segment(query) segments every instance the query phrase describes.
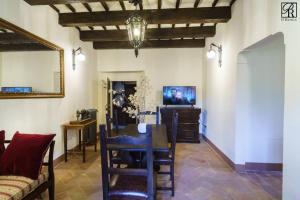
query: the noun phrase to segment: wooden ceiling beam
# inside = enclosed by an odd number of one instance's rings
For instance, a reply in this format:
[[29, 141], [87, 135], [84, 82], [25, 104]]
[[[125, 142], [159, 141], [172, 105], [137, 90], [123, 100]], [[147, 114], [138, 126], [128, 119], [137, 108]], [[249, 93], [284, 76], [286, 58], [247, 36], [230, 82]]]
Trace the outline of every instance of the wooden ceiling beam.
[[72, 12], [75, 13], [76, 11], [74, 7], [70, 4], [66, 4], [65, 6]]
[[232, 5], [237, 1], [235, 0], [231, 0], [230, 5], [230, 6], [234, 6]]
[[139, 5], [140, 10], [143, 10], [143, 2], [141, 1], [140, 0]]
[[[157, 4], [158, 2], [158, 9], [160, 10], [162, 7], [162, 0], [158, 0]], [[161, 28], [161, 26], [162, 25], [158, 24], [158, 28]]]
[[92, 12], [92, 9], [88, 3], [83, 3], [84, 7], [90, 12]]
[[212, 4], [212, 7], [215, 7], [217, 4], [219, 0], [214, 0]]
[[119, 3], [122, 9], [122, 10], [126, 10], [126, 9], [125, 5], [123, 1], [119, 0]]
[[[92, 12], [92, 9], [88, 3], [82, 3], [82, 5], [89, 11], [87, 12]], [[89, 26], [90, 31], [91, 30], [93, 30], [95, 29], [91, 26]]]
[[[142, 45], [141, 49], [150, 48], [203, 48], [205, 45], [205, 40], [203, 39], [194, 39], [196, 40], [190, 39], [186, 39], [182, 40], [156, 40], [144, 41], [143, 45]], [[108, 41], [106, 42], [94, 42], [93, 45], [94, 49], [133, 49], [133, 48], [128, 41]]]
[[109, 11], [109, 8], [106, 2], [100, 2], [103, 7], [105, 11]]
[[[76, 13], [76, 9], [70, 4], [65, 4], [65, 5], [72, 13]], [[74, 27], [79, 31], [81, 31], [81, 28], [77, 26]], [[89, 27], [90, 27], [90, 26], [89, 25]]]
[[[216, 30], [214, 26], [206, 26], [204, 27], [190, 27], [174, 28], [152, 29], [147, 29], [146, 35], [145, 36], [145, 40], [154, 39], [164, 39], [183, 38], [183, 37], [187, 38], [208, 37], [212, 37], [216, 34]], [[127, 30], [109, 30], [105, 31], [81, 31], [80, 34], [80, 39], [83, 41], [128, 41], [128, 35]]]
[[122, 1], [129, 1], [127, 0], [25, 0], [28, 4], [33, 5], [43, 5], [64, 4], [79, 3], [83, 3], [100, 2], [105, 2]]
[[0, 28], [0, 32], [7, 33], [7, 30], [2, 28]]
[[[106, 2], [100, 2], [102, 6], [106, 12], [110, 12], [108, 11], [110, 10]], [[118, 30], [121, 28], [117, 25], [115, 25]], [[108, 29], [104, 26], [101, 27], [105, 30], [106, 30]]]
[[[194, 8], [197, 8], [201, 0], [195, 0], [194, 4]], [[189, 27], [190, 25], [191, 24], [186, 24], [186, 27]]]
[[231, 7], [216, 7], [212, 9], [208, 7], [202, 8], [192, 8], [170, 9], [153, 10], [131, 11], [110, 11], [109, 13], [105, 12], [94, 12], [90, 13], [86, 12], [74, 13], [59, 13], [59, 24], [66, 26], [97, 26], [120, 25], [124, 25], [125, 21], [135, 12], [141, 16], [146, 20], [148, 24], [173, 24], [196, 23], [220, 23], [227, 22], [231, 17]]
[[30, 39], [15, 33], [7, 32], [5, 33], [0, 33], [0, 44], [4, 44], [21, 43], [34, 43], [34, 41]]
[[21, 44], [0, 44], [0, 52], [17, 51], [53, 51], [53, 49], [51, 49], [41, 44], [35, 43], [23, 43]]
[[[179, 9], [181, 2], [181, 0], [176, 0], [176, 2], [175, 9]], [[172, 24], [172, 28], [175, 28], [175, 24]]]
[[59, 9], [55, 6], [53, 5], [49, 5], [50, 7], [58, 13], [60, 13]]
[[179, 9], [181, 2], [181, 0], [176, 0], [176, 3], [175, 8], [178, 9]]
[[197, 8], [201, 0], [195, 0], [194, 7], [195, 8]]

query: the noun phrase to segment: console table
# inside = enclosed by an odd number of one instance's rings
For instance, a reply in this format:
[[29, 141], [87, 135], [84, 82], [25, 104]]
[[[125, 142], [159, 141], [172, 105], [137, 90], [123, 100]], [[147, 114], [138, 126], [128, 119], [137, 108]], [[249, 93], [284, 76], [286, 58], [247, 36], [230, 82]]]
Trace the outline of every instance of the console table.
[[178, 125], [177, 142], [183, 142], [198, 143], [200, 142], [199, 137], [199, 122], [201, 110], [200, 108], [184, 107], [166, 107], [160, 109], [162, 122], [160, 123], [166, 124], [167, 128], [168, 138], [170, 142], [172, 126], [172, 114], [175, 110], [178, 114]]
[[[92, 119], [85, 122], [76, 124], [78, 123], [73, 124], [69, 123], [62, 125], [64, 129], [64, 154], [65, 162], [67, 162], [67, 155], [68, 151], [67, 144], [67, 140], [68, 130], [76, 130], [78, 131], [79, 149], [81, 152], [81, 145], [82, 147], [83, 162], [87, 161], [86, 160], [86, 145], [87, 143], [86, 138], [87, 138], [85, 134], [87, 134], [86, 133], [85, 129], [88, 127], [93, 125], [97, 123], [97, 121]], [[95, 138], [95, 142], [94, 147], [96, 153], [97, 150], [97, 139]], [[96, 135], [95, 133], [95, 137], [98, 137]]]

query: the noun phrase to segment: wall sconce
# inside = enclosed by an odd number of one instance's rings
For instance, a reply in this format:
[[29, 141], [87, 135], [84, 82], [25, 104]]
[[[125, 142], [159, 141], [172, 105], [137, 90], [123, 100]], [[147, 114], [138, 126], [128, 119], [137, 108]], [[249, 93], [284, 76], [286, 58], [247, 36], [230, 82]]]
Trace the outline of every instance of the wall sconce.
[[81, 47], [80, 47], [75, 50], [74, 48], [72, 51], [72, 60], [73, 70], [75, 70], [76, 64], [76, 60], [83, 61], [85, 60], [85, 56], [82, 52], [82, 51]]
[[207, 53], [207, 57], [210, 59], [212, 59], [216, 57], [217, 53], [213, 48], [217, 48], [219, 59], [219, 67], [223, 66], [222, 65], [222, 45], [217, 45], [213, 43], [211, 43], [210, 46], [210, 48], [208, 52]]

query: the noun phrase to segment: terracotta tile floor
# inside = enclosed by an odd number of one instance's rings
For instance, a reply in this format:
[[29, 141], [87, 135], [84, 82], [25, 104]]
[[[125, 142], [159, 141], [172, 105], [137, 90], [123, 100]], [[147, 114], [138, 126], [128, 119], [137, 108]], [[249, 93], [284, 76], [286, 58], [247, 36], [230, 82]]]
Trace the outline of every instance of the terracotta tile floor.
[[[175, 197], [171, 198], [169, 192], [158, 192], [158, 200], [237, 200], [258, 200], [281, 199], [282, 183], [282, 178], [281, 173], [262, 173], [264, 174], [251, 173], [239, 174], [235, 172], [221, 159], [214, 152], [207, 143], [203, 142], [200, 144], [178, 144], [176, 155], [176, 188]], [[56, 182], [56, 200], [102, 200], [101, 170], [99, 153], [93, 152], [93, 147], [89, 147], [87, 153], [87, 163], [81, 164], [81, 155], [75, 155], [69, 156], [69, 161], [66, 163], [62, 162], [55, 168]], [[159, 182], [163, 184], [163, 178]], [[48, 195], [44, 195], [46, 200]]]

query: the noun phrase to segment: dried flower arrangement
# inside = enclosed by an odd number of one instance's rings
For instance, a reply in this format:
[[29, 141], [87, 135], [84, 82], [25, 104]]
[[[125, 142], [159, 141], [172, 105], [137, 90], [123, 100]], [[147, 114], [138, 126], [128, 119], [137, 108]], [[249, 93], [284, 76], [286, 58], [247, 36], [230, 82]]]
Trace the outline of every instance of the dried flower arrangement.
[[[145, 121], [145, 116], [139, 116], [139, 112], [143, 112], [147, 110], [153, 110], [154, 106], [152, 98], [152, 88], [150, 83], [150, 79], [145, 75], [142, 75], [138, 85], [135, 87], [135, 91], [136, 91], [133, 95], [129, 95], [128, 99], [125, 100], [128, 102], [128, 106], [124, 107], [123, 111], [128, 113], [131, 118], [138, 118], [140, 123]], [[115, 99], [115, 97], [112, 101], [114, 105], [119, 106], [117, 107], [122, 107], [122, 100], [120, 99]], [[113, 91], [113, 94], [118, 93], [124, 93], [124, 91]], [[121, 98], [126, 98], [124, 94]]]

